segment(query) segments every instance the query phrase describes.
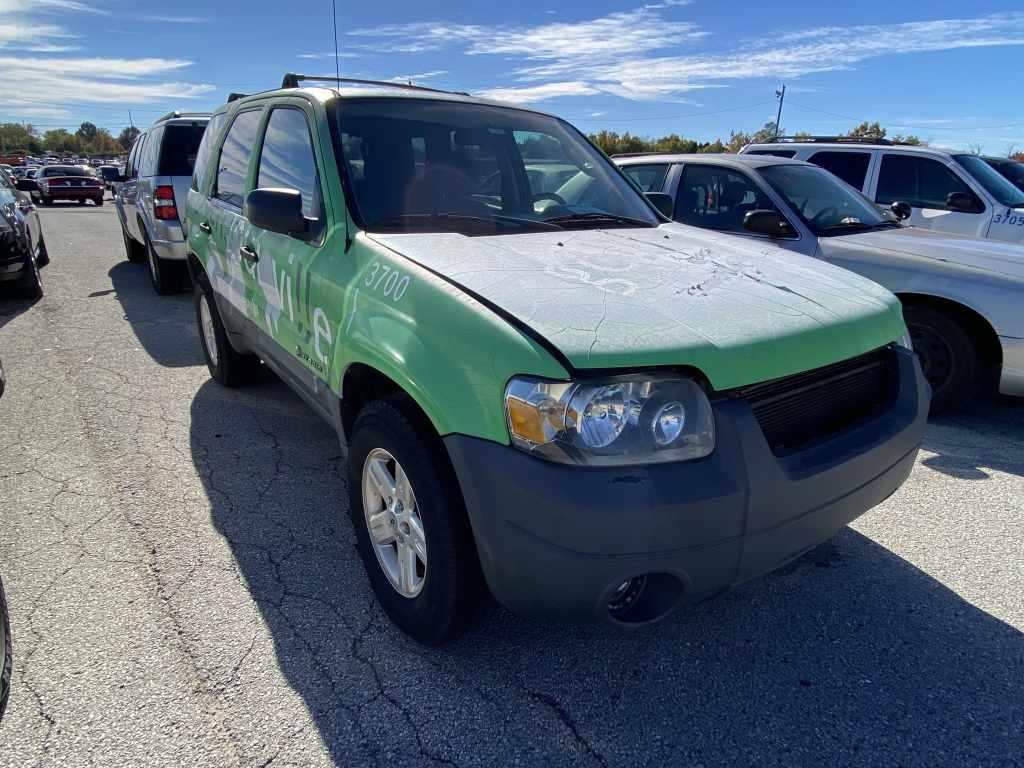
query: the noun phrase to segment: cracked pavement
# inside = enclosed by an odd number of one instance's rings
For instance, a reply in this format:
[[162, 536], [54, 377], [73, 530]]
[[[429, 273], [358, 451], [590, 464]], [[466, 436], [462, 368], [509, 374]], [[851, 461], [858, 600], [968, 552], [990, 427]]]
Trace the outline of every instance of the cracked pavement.
[[912, 478], [900, 492], [834, 539], [783, 570], [640, 632], [526, 622], [490, 605], [472, 634], [442, 650], [420, 648], [393, 629], [376, 606], [354, 548], [340, 448], [331, 430], [271, 375], [247, 389], [228, 391], [211, 381], [202, 362], [190, 297], [153, 295], [144, 266], [125, 262], [113, 206], [43, 210], [51, 265], [44, 269], [46, 297], [36, 304], [0, 299], [0, 350], [10, 381], [0, 404], [0, 567], [11, 608], [15, 666], [10, 706], [0, 729], [0, 766], [454, 766], [1024, 765], [1024, 403], [999, 400], [932, 423]]

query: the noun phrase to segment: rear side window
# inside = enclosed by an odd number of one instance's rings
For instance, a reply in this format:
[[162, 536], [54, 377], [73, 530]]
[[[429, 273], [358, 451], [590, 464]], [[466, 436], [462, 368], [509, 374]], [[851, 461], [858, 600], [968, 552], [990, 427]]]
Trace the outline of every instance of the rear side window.
[[213, 148], [227, 113], [221, 113], [213, 116], [210, 120], [197, 150], [193, 170], [193, 176], [191, 184], [191, 188], [198, 191], [205, 188], [205, 182], [208, 172], [208, 165]]
[[144, 147], [147, 134], [143, 133], [137, 138], [128, 161], [127, 178], [136, 178], [138, 174], [140, 159]]
[[156, 175], [169, 176], [191, 176], [195, 165], [198, 151], [205, 129], [205, 123], [167, 125], [164, 129]]
[[222, 147], [218, 167], [215, 196], [228, 204], [241, 208], [244, 198], [248, 165], [253, 149], [262, 112], [258, 110], [250, 110], [237, 115], [229, 130]]
[[292, 108], [280, 108], [272, 110], [267, 126], [260, 157], [257, 188], [266, 188], [270, 187], [296, 189], [302, 194], [302, 214], [308, 218], [318, 218], [320, 203], [315, 155], [305, 114], [300, 110]]
[[876, 201], [880, 204], [889, 204], [896, 201], [906, 202], [913, 207], [935, 209], [949, 209], [947, 200], [951, 193], [966, 193], [976, 200], [975, 212], [983, 211], [983, 206], [966, 184], [944, 165], [929, 158], [892, 154], [884, 154], [879, 177]]
[[675, 219], [683, 223], [704, 228], [728, 232], [745, 232], [744, 221], [746, 213], [755, 210], [778, 210], [775, 206], [753, 181], [744, 175], [721, 167], [711, 165], [693, 164], [685, 167], [676, 202]]
[[145, 177], [156, 175], [157, 161], [158, 155], [164, 130], [164, 126], [158, 126], [149, 133], [145, 144], [141, 152], [141, 156], [138, 162], [138, 175]]
[[851, 186], [859, 190], [863, 189], [870, 161], [870, 154], [859, 152], [836, 152], [825, 151], [816, 153], [809, 158], [809, 162], [819, 166], [829, 171]]
[[652, 164], [650, 165], [632, 165], [623, 167], [624, 173], [636, 183], [643, 192], [661, 192], [669, 169], [669, 164]]

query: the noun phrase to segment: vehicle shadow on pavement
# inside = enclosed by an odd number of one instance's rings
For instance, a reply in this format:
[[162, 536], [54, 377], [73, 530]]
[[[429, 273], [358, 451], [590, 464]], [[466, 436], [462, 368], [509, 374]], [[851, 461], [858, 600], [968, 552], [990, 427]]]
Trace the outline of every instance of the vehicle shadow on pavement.
[[[221, 637], [252, 634], [249, 628], [195, 641], [246, 690], [231, 694], [233, 720], [268, 723], [264, 742], [242, 746], [252, 765], [279, 756], [288, 763], [289, 740], [304, 723], [281, 721], [284, 698], [273, 665], [305, 704], [324, 747], [337, 765], [418, 765], [446, 761], [460, 766], [529, 765], [1015, 765], [1022, 755], [1024, 634], [976, 607], [902, 558], [851, 529], [780, 571], [641, 631], [624, 632], [601, 626], [567, 626], [521, 621], [496, 605], [486, 609], [477, 628], [461, 640], [438, 650], [420, 647], [396, 631], [378, 610], [355, 550], [340, 451], [335, 434], [271, 376], [250, 389], [227, 390], [211, 381], [201, 387], [191, 405], [191, 453], [207, 494], [212, 522], [229, 546], [243, 583], [274, 643], [271, 650], [225, 648]], [[219, 618], [233, 611], [212, 599]]]
[[922, 444], [923, 450], [937, 454], [923, 459], [924, 466], [952, 477], [969, 480], [989, 480], [992, 470], [1024, 477], [1024, 399], [999, 398], [992, 400], [978, 400], [963, 410], [931, 419]]
[[40, 300], [22, 298], [19, 286], [0, 283], [0, 329], [13, 320], [33, 307]]
[[[108, 273], [125, 317], [143, 348], [157, 363], [166, 367], [198, 366], [204, 364], [195, 324], [191, 292], [170, 296], [158, 296], [152, 288], [147, 265], [122, 261], [110, 269]], [[182, 339], [183, 328], [192, 333], [194, 339]]]

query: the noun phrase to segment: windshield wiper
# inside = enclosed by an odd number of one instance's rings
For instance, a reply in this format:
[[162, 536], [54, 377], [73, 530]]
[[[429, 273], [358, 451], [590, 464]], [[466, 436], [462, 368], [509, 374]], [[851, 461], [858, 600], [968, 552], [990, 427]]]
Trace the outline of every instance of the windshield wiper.
[[376, 222], [376, 226], [395, 226], [408, 222], [467, 224], [485, 225], [489, 228], [504, 224], [509, 224], [548, 230], [562, 230], [560, 226], [546, 221], [521, 218], [499, 214], [487, 217], [449, 212], [445, 213], [411, 213], [401, 214]]
[[631, 226], [645, 227], [649, 228], [657, 225], [647, 221], [631, 217], [605, 212], [591, 212], [587, 213], [576, 213], [545, 219], [545, 223], [560, 224], [568, 224], [576, 222], [607, 222], [625, 224]]

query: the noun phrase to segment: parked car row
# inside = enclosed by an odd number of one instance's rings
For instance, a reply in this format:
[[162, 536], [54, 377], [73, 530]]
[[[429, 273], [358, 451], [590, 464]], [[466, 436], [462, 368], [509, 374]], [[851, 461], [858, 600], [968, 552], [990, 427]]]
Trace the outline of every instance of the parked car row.
[[0, 287], [14, 286], [24, 297], [36, 299], [43, 295], [43, 289], [40, 268], [49, 263], [49, 258], [38, 213], [31, 199], [24, 191], [32, 182], [14, 179], [5, 172], [0, 171]]

